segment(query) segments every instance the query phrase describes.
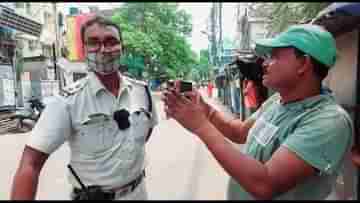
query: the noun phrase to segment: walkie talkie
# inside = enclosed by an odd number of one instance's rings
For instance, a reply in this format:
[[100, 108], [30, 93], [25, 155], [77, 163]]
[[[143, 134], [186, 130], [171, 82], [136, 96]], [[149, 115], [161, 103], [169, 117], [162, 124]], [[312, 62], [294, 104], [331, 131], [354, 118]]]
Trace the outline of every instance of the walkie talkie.
[[76, 195], [74, 199], [75, 200], [113, 200], [115, 196], [115, 193], [113, 192], [106, 192], [102, 191], [101, 186], [97, 185], [85, 186], [82, 182], [79, 177], [69, 163], [68, 165], [67, 165], [70, 170], [70, 171], [75, 178], [76, 178], [77, 182], [81, 185], [82, 191], [77, 194]]

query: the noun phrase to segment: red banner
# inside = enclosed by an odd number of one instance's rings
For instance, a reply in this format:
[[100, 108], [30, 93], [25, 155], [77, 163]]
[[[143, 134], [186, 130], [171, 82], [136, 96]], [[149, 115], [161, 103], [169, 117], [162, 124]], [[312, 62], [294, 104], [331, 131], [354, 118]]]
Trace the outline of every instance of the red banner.
[[89, 14], [82, 14], [75, 16], [69, 16], [68, 19], [68, 30], [67, 34], [69, 45], [68, 43], [69, 55], [69, 60], [74, 61], [84, 61], [85, 58], [84, 53], [84, 48], [83, 50], [84, 45], [81, 39], [81, 26], [95, 14], [91, 14], [87, 13]]

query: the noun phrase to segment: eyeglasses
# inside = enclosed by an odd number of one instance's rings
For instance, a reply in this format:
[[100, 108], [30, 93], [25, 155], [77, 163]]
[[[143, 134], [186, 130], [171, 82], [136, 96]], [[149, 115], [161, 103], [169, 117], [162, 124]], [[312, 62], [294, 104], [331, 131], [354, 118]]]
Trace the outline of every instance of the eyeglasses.
[[88, 50], [88, 51], [92, 52], [99, 51], [103, 45], [104, 47], [104, 49], [108, 51], [113, 49], [118, 46], [120, 46], [120, 41], [116, 39], [112, 38], [114, 39], [110, 39], [103, 41], [95, 40], [91, 40], [91, 39], [85, 42], [86, 46]]

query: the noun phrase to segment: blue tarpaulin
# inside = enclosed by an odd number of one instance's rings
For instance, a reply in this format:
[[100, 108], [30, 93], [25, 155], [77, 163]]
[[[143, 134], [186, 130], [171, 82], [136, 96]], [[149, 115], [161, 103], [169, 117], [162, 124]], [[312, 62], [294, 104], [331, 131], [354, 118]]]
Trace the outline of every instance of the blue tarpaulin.
[[339, 3], [333, 3], [320, 12], [319, 11], [318, 17], [325, 15], [329, 13], [341, 13], [354, 16], [360, 16], [360, 3], [350, 3], [343, 2]]
[[318, 14], [311, 22], [312, 23], [320, 25], [324, 27], [336, 37], [337, 37], [345, 33], [353, 31], [360, 23], [360, 3], [347, 3], [343, 2], [339, 3], [332, 3], [321, 11]]

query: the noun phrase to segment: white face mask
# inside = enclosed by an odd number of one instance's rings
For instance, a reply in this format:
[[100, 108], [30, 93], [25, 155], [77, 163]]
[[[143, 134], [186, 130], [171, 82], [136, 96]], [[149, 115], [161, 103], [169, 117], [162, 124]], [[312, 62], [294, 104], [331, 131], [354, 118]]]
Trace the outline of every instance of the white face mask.
[[89, 70], [94, 71], [102, 75], [106, 75], [114, 72], [118, 70], [119, 69], [120, 53], [118, 54], [109, 53], [105, 54], [98, 52], [91, 52], [93, 53], [88, 53], [86, 58]]

